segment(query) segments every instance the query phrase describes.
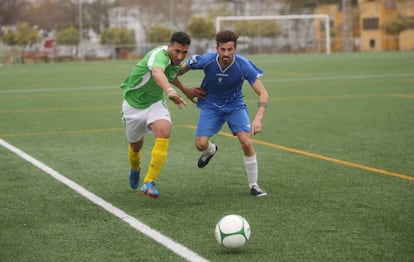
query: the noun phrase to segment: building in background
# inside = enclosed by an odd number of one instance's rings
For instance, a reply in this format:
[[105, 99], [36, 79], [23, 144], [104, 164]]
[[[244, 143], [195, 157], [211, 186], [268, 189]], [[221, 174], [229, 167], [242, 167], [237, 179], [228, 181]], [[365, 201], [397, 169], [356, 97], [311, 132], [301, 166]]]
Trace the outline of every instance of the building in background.
[[[414, 21], [414, 0], [367, 0], [349, 1], [343, 0], [338, 4], [334, 4], [322, 5], [315, 9], [315, 13], [324, 13], [329, 14], [330, 18], [331, 40], [331, 49], [333, 52], [350, 51], [388, 51], [399, 50], [410, 51], [414, 50], [414, 28], [413, 23], [402, 31], [394, 33], [387, 32], [386, 26], [394, 19], [406, 20], [411, 19]], [[314, 21], [314, 29], [315, 39], [324, 39], [325, 31], [320, 21]], [[323, 41], [319, 41], [317, 45], [324, 45]], [[344, 3], [349, 3], [345, 7]]]

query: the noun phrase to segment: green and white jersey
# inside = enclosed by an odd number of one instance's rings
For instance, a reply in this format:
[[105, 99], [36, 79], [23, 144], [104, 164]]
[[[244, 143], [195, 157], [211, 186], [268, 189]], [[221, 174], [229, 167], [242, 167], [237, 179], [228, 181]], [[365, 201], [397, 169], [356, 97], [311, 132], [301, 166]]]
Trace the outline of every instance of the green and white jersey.
[[151, 70], [155, 67], [159, 67], [164, 69], [164, 72], [167, 77], [169, 82], [172, 83], [180, 68], [180, 65], [172, 65], [167, 50], [168, 46], [161, 46], [149, 51], [142, 60], [137, 63], [131, 73], [120, 86], [122, 89], [124, 98], [132, 107], [140, 109], [147, 108], [154, 103], [163, 99], [164, 99], [164, 93], [161, 87], [157, 85], [155, 81], [152, 77]]

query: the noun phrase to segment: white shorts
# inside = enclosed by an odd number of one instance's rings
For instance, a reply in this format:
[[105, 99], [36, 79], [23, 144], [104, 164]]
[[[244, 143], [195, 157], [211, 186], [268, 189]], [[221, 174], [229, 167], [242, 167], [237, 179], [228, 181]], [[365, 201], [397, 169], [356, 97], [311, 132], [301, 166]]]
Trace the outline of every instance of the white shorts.
[[146, 134], [152, 131], [148, 128], [148, 124], [149, 125], [157, 120], [162, 120], [160, 119], [168, 120], [171, 124], [171, 119], [170, 114], [167, 107], [163, 101], [159, 101], [153, 104], [149, 108], [143, 109], [138, 109], [131, 106], [124, 99], [122, 106], [122, 119], [125, 126], [125, 130], [127, 139], [129, 143], [137, 142]]

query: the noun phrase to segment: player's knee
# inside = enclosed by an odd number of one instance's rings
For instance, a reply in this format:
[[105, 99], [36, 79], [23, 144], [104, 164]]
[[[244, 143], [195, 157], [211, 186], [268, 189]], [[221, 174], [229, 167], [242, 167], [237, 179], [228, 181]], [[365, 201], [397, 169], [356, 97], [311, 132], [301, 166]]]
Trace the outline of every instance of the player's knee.
[[241, 144], [242, 150], [244, 151], [245, 155], [250, 155], [254, 154], [254, 150], [253, 143], [250, 141], [242, 141]]
[[207, 142], [200, 140], [196, 139], [195, 144], [195, 146], [198, 151], [202, 151], [206, 149], [207, 149], [208, 145], [208, 140]]
[[143, 145], [143, 140], [140, 140], [140, 141], [132, 143], [130, 143], [130, 146], [133, 152], [139, 152], [141, 149]]
[[195, 146], [198, 151], [202, 151], [206, 149], [207, 147], [201, 144], [197, 143], [196, 142]]

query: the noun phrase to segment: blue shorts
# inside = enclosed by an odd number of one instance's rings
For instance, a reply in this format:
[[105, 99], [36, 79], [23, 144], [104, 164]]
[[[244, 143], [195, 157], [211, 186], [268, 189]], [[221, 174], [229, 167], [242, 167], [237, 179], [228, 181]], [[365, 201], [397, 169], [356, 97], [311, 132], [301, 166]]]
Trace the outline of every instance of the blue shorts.
[[224, 123], [227, 122], [229, 128], [234, 135], [239, 132], [250, 132], [251, 130], [250, 120], [248, 112], [247, 106], [240, 106], [233, 109], [227, 109], [225, 110], [217, 108], [204, 108], [200, 110], [196, 132], [196, 137], [203, 136], [210, 137], [218, 133], [221, 129]]

